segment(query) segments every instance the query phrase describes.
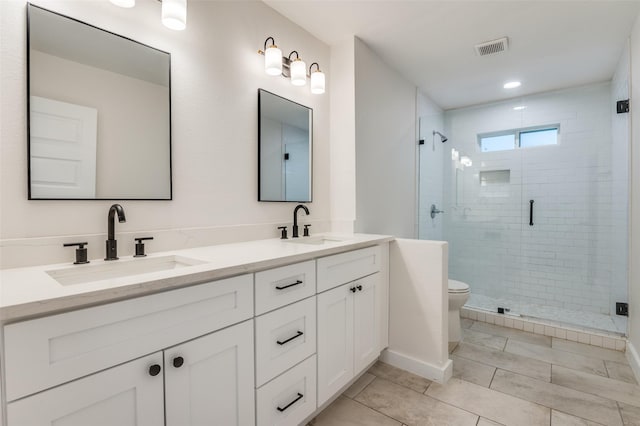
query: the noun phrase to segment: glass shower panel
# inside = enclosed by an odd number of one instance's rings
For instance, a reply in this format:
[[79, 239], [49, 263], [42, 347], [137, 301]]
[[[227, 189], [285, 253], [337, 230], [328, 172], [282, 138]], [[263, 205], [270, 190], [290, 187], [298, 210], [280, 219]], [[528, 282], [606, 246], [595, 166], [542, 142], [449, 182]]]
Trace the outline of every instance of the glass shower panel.
[[449, 277], [468, 283], [472, 291], [467, 306], [494, 312], [502, 307], [516, 314], [519, 309], [518, 301], [521, 265], [522, 193], [522, 155], [511, 142], [511, 149], [491, 150], [483, 152], [479, 143], [478, 135], [507, 128], [504, 123], [519, 124], [520, 115], [515, 115], [509, 105], [502, 103], [483, 109], [472, 108], [446, 112], [445, 127], [449, 137], [447, 153], [444, 159], [444, 209], [450, 211], [444, 218], [443, 237], [449, 244]]

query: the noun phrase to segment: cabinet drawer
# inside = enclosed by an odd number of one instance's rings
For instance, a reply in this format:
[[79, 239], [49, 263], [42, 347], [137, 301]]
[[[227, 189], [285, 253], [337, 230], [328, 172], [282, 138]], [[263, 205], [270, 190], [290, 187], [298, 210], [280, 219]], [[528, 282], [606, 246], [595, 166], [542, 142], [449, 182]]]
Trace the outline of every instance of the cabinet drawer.
[[303, 420], [314, 412], [316, 408], [316, 356], [314, 355], [257, 390], [257, 426], [295, 426], [300, 424]]
[[255, 287], [256, 315], [260, 315], [283, 306], [311, 296], [316, 293], [315, 267], [314, 260], [255, 273]]
[[315, 296], [256, 318], [256, 385], [259, 387], [279, 374], [316, 352], [316, 300]]
[[321, 258], [317, 260], [317, 285], [319, 293], [376, 272], [380, 271], [381, 265], [381, 251], [379, 246], [377, 246]]
[[253, 282], [251, 274], [99, 306], [9, 325], [4, 328], [5, 342], [6, 400], [11, 401], [36, 392], [121, 363], [205, 334], [252, 317], [253, 313]]

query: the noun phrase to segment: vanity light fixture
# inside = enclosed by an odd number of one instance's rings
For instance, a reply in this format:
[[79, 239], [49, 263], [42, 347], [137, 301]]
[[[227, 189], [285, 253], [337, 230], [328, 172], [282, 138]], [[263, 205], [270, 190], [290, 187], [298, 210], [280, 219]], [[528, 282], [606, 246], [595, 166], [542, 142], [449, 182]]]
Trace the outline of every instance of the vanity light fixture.
[[186, 27], [187, 9], [187, 0], [161, 0], [162, 4], [162, 10], [161, 14], [162, 18], [162, 23], [167, 27], [174, 30], [184, 30]]
[[[187, 6], [187, 0], [157, 0], [162, 3], [161, 12], [161, 22], [168, 28], [175, 30], [184, 30], [186, 27], [186, 20], [187, 14], [186, 10]], [[111, 3], [117, 6], [125, 8], [131, 8], [135, 6], [135, 0], [110, 0]]]
[[[320, 70], [319, 65], [316, 61], [310, 65], [309, 69], [310, 79], [310, 87], [311, 93], [316, 94], [323, 94], [325, 91], [325, 77], [324, 73]], [[314, 65], [316, 66], [316, 71], [311, 71]]]
[[[273, 37], [268, 37], [265, 41], [264, 45], [265, 67], [265, 71], [268, 75], [272, 75], [276, 76], [282, 74], [282, 53], [280, 49], [275, 45], [275, 41]], [[267, 48], [267, 43], [270, 39], [272, 43]]]
[[[288, 57], [290, 66], [290, 79], [292, 84], [296, 86], [304, 86], [306, 83], [307, 74], [306, 73], [307, 71], [305, 62], [299, 57], [298, 52], [294, 50], [290, 53]], [[295, 53], [296, 57], [292, 62], [291, 56]]]
[[[321, 71], [318, 62], [313, 62], [307, 71], [306, 64], [300, 57], [298, 52], [294, 50], [286, 57], [282, 57], [282, 52], [275, 44], [274, 38], [270, 36], [264, 41], [264, 50], [258, 50], [258, 54], [265, 56], [265, 61], [264, 65], [266, 74], [275, 76], [279, 75], [290, 79], [291, 83], [296, 86], [305, 86], [308, 77], [310, 80], [310, 91], [314, 94], [323, 94], [326, 90], [326, 78], [324, 72]], [[312, 70], [315, 64], [315, 71]]]
[[111, 3], [117, 6], [124, 8], [131, 8], [135, 6], [135, 0], [110, 0]]
[[521, 82], [519, 81], [512, 81], [505, 83], [503, 87], [506, 89], [513, 89], [521, 86]]

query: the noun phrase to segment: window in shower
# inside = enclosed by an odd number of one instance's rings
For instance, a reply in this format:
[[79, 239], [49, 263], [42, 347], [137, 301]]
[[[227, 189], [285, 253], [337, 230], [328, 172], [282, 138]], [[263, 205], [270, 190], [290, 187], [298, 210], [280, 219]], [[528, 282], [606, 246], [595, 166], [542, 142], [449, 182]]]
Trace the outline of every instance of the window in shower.
[[525, 148], [557, 144], [560, 126], [558, 125], [549, 125], [545, 126], [531, 127], [482, 134], [478, 134], [478, 143], [482, 152], [492, 152], [508, 150], [512, 150], [518, 147]]

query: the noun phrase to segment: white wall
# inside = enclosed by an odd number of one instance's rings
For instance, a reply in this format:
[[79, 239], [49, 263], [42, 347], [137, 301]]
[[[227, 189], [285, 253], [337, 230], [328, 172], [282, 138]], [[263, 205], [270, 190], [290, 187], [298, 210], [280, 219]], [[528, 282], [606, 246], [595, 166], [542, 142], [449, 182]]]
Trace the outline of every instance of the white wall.
[[[445, 161], [445, 209], [453, 212], [445, 217], [445, 238], [450, 244], [450, 276], [469, 283], [474, 293], [572, 310], [611, 314], [615, 305], [611, 297], [617, 287], [624, 287], [624, 281], [615, 282], [610, 269], [620, 254], [612, 251], [612, 228], [613, 212], [626, 209], [624, 205], [612, 205], [612, 184], [611, 89], [608, 83], [531, 96], [527, 98], [450, 111], [445, 114], [446, 126], [449, 133], [451, 146], [472, 158], [473, 166], [462, 171], [463, 191], [457, 204], [454, 161]], [[479, 149], [476, 135], [480, 133], [560, 123], [559, 145], [483, 153]], [[479, 171], [510, 170], [510, 182], [482, 186], [479, 180]], [[529, 226], [529, 202], [534, 199], [534, 226]], [[512, 107], [522, 103], [528, 107], [522, 111], [514, 111]]]
[[441, 142], [440, 137], [436, 135], [434, 140], [433, 130], [438, 131], [445, 134], [443, 111], [425, 95], [418, 91], [417, 98], [418, 131], [419, 139], [424, 140], [424, 145], [418, 146], [418, 163], [417, 167], [418, 173], [418, 188], [419, 194], [418, 201], [417, 226], [419, 239], [438, 240], [443, 240], [443, 215], [451, 212], [436, 215], [432, 220], [430, 214], [431, 205], [435, 204], [439, 210], [443, 210], [443, 162], [446, 160], [444, 156], [450, 151], [450, 144]]
[[355, 94], [356, 173], [356, 231], [361, 232], [385, 234], [411, 238], [415, 237], [416, 185], [415, 175], [416, 130], [416, 88], [385, 63], [361, 40], [355, 39]]
[[630, 38], [631, 56], [631, 122], [632, 132], [631, 155], [631, 189], [630, 242], [629, 311], [629, 336], [628, 355], [637, 377], [640, 378], [640, 264], [640, 256], [640, 16], [635, 24]]
[[349, 37], [348, 39], [331, 47], [331, 77], [329, 81], [330, 95], [330, 120], [331, 124], [330, 135], [330, 183], [332, 231], [337, 232], [353, 232], [356, 215], [356, 173], [355, 169], [356, 159], [355, 132], [355, 37]]
[[[117, 8], [109, 2], [41, 0], [38, 4], [171, 53], [174, 200], [164, 202], [123, 201], [128, 223], [117, 225], [120, 253], [125, 255], [133, 253], [133, 236], [143, 234], [157, 237], [148, 247], [152, 251], [246, 239], [277, 237], [276, 225], [291, 223], [293, 203], [257, 203], [257, 88], [263, 88], [314, 109], [314, 202], [310, 205], [311, 215], [305, 221], [313, 222], [315, 232], [327, 229], [330, 218], [329, 165], [329, 94], [312, 96], [307, 88], [294, 87], [284, 78], [267, 76], [263, 70], [263, 57], [256, 53], [268, 36], [273, 36], [284, 53], [296, 49], [306, 61], [318, 61], [324, 69], [330, 69], [330, 50], [327, 46], [261, 2], [189, 2], [187, 30], [180, 32], [168, 30], [160, 22], [160, 2], [138, 2], [133, 9]], [[26, 9], [24, 0], [0, 1], [0, 87], [2, 94], [0, 101], [1, 124], [0, 133], [0, 238], [2, 267], [70, 261], [74, 254], [61, 247], [63, 241], [89, 240], [89, 258], [103, 258], [107, 211], [111, 201], [27, 201], [26, 99]], [[327, 73], [330, 86], [332, 75]]]
[[448, 358], [448, 316], [447, 243], [438, 241], [425, 241], [409, 239], [397, 239], [389, 245], [390, 273], [389, 348], [382, 353], [382, 359], [390, 364], [441, 383], [445, 382], [450, 378], [452, 371], [452, 363]]

